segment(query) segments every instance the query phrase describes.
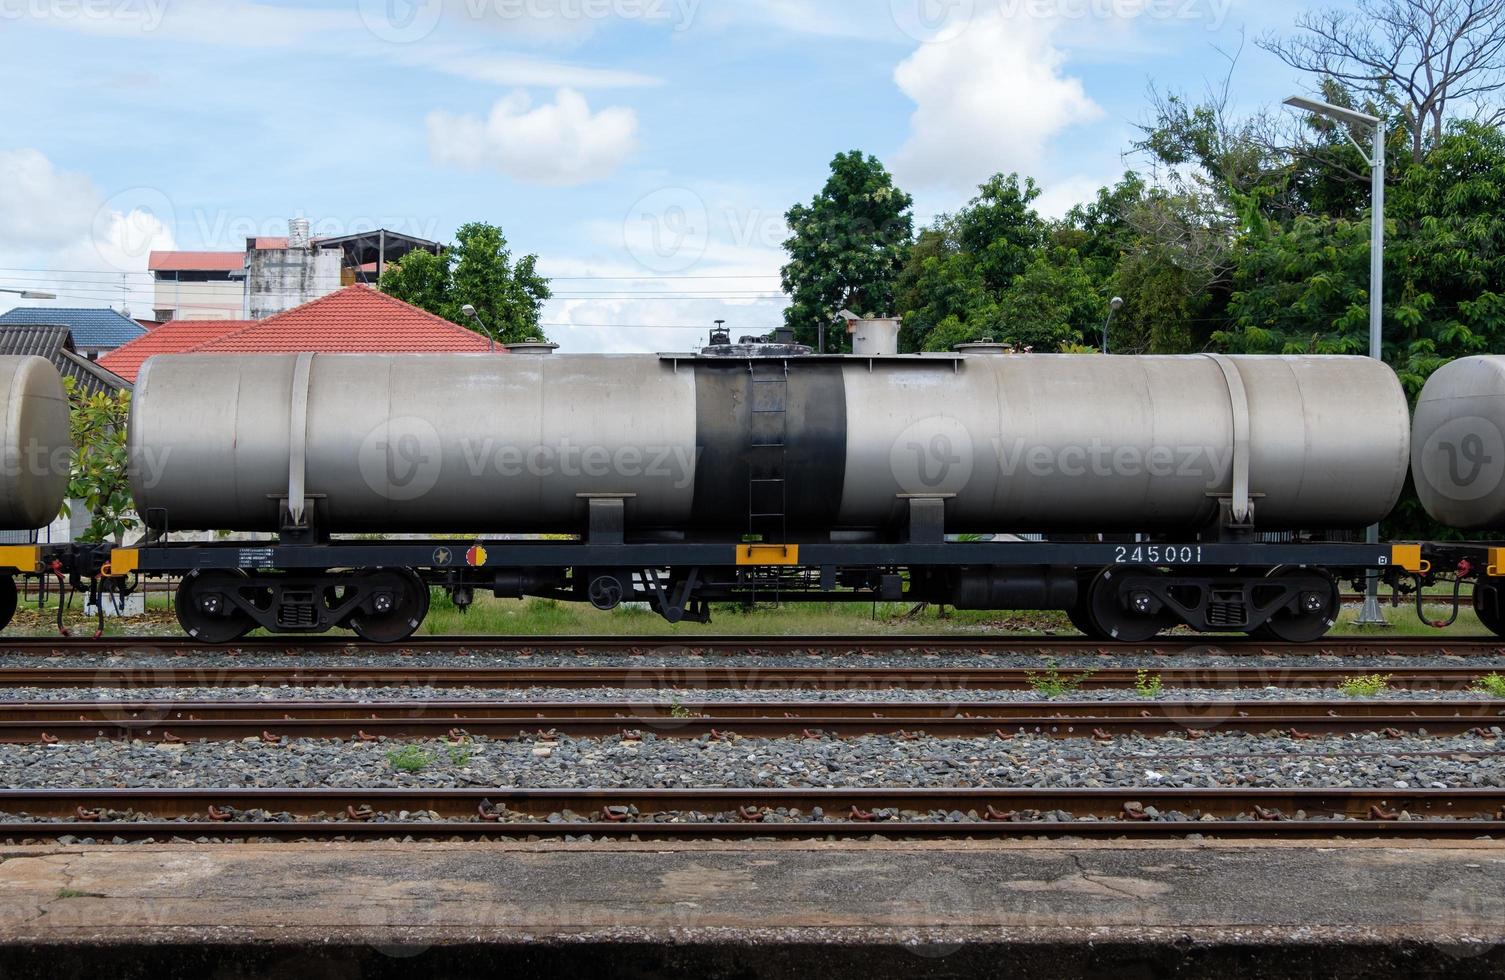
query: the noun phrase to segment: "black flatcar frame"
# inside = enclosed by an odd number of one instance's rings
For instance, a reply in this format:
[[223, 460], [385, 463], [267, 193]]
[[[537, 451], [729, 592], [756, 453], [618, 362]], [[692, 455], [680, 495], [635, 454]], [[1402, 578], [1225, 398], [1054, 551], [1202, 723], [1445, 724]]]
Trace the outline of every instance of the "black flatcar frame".
[[[1134, 594], [1158, 608], [1179, 602], [1177, 588], [1214, 595], [1220, 587], [1250, 597], [1265, 577], [1280, 570], [1304, 570], [1333, 579], [1363, 576], [1368, 571], [1417, 573], [1422, 569], [1421, 546], [1305, 541], [1275, 543], [1214, 541], [1166, 542], [960, 541], [766, 544], [509, 540], [479, 538], [382, 541], [158, 543], [112, 551], [105, 576], [240, 575], [269, 588], [291, 583], [312, 589], [338, 583], [347, 597], [303, 619], [273, 608], [246, 609], [258, 625], [285, 632], [318, 632], [340, 624], [364, 600], [360, 587], [378, 573], [401, 572], [421, 584], [448, 589], [463, 606], [480, 590], [511, 598], [532, 595], [589, 601], [604, 609], [625, 601], [645, 601], [669, 621], [708, 621], [710, 602], [774, 599], [793, 601], [934, 601], [974, 609], [1074, 609], [1098, 575], [1138, 575], [1146, 587]], [[1219, 617], [1205, 598], [1177, 608], [1178, 621], [1199, 629], [1236, 630], [1261, 626], [1273, 611], [1258, 609], [1247, 623]], [[1274, 598], [1288, 604], [1299, 589], [1312, 587], [1310, 575]], [[1126, 639], [1133, 633], [1102, 626], [1106, 638]]]

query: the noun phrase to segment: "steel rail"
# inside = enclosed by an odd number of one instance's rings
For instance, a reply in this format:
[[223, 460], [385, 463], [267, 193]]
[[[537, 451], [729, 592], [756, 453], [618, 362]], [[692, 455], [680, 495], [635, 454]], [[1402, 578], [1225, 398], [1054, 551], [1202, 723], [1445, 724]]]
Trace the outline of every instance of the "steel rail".
[[712, 702], [690, 707], [670, 704], [442, 702], [215, 702], [66, 702], [16, 703], [0, 706], [0, 742], [107, 739], [154, 739], [171, 741], [306, 738], [427, 738], [468, 735], [505, 738], [553, 735], [584, 737], [656, 735], [670, 738], [905, 735], [939, 737], [1032, 734], [1060, 737], [1154, 736], [1187, 732], [1294, 732], [1296, 737], [1363, 732], [1449, 734], [1485, 731], [1505, 719], [1505, 702], [1275, 702], [991, 703], [933, 704], [785, 702], [739, 703]]
[[[0, 789], [0, 839], [212, 837], [216, 838], [571, 837], [655, 838], [996, 837], [1040, 836], [1163, 837], [1187, 835], [1275, 838], [1308, 837], [1475, 837], [1505, 833], [1505, 789], [1410, 790], [1237, 788], [1233, 789], [1128, 788], [1076, 789], [939, 788], [935, 789], [385, 789], [196, 788], [192, 789]], [[1183, 813], [1188, 820], [1154, 820], [1149, 808]], [[401, 811], [436, 814], [438, 822], [400, 818]], [[947, 815], [961, 819], [919, 820], [921, 814]], [[832, 819], [810, 820], [816, 807]], [[1077, 818], [1060, 821], [1057, 811]]]

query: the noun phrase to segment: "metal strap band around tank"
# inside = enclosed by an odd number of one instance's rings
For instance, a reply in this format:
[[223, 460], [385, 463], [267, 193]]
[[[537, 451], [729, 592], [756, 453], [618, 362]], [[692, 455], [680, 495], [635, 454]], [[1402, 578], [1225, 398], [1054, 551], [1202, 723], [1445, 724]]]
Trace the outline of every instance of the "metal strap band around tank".
[[1225, 356], [1218, 354], [1205, 354], [1218, 365], [1224, 377], [1230, 398], [1233, 428], [1232, 492], [1231, 509], [1233, 518], [1240, 523], [1247, 521], [1251, 510], [1250, 497], [1249, 470], [1250, 415], [1247, 396], [1240, 373], [1235, 363]]
[[307, 413], [309, 397], [309, 385], [313, 353], [307, 352], [298, 355], [293, 374], [291, 395], [289, 441], [289, 471], [287, 507], [293, 522], [298, 525], [303, 524], [305, 507], [306, 454], [307, 438]]

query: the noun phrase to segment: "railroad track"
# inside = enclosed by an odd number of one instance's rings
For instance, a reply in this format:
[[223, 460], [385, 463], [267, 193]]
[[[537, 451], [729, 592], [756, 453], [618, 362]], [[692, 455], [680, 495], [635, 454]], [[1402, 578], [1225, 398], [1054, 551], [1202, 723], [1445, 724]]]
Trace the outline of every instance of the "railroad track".
[[1261, 656], [1496, 656], [1505, 654], [1505, 640], [1491, 636], [1462, 638], [1446, 636], [1334, 637], [1309, 644], [1290, 644], [1223, 635], [1172, 635], [1141, 644], [1106, 644], [1079, 636], [968, 635], [859, 635], [821, 636], [640, 636], [534, 637], [462, 636], [428, 637], [390, 646], [367, 644], [339, 636], [249, 638], [226, 646], [207, 645], [183, 636], [76, 638], [54, 637], [0, 637], [0, 653], [35, 656], [104, 655], [192, 655], [230, 659], [239, 654], [294, 656], [303, 654], [387, 656], [435, 654], [476, 655], [489, 653], [714, 656], [751, 653], [825, 655], [851, 655], [904, 653], [946, 655], [992, 653], [1056, 655], [1126, 655], [1135, 654]]
[[[1157, 838], [1196, 834], [1224, 837], [1287, 838], [1297, 837], [1470, 838], [1505, 833], [1505, 789], [1420, 790], [1239, 788], [1235, 789], [591, 789], [95, 789], [0, 790], [0, 840], [20, 842], [61, 837], [138, 840], [145, 838], [283, 839], [592, 837], [633, 839], [891, 837], [987, 838], [1041, 836]], [[1180, 812], [1182, 820], [1153, 818]], [[413, 819], [415, 812], [437, 819]]]
[[[194, 665], [136, 668], [125, 666], [77, 667], [0, 667], [0, 688], [107, 688], [114, 689], [291, 687], [399, 688], [426, 687], [439, 689], [602, 688], [685, 690], [704, 689], [746, 689], [763, 691], [908, 689], [941, 692], [966, 689], [1029, 690], [1042, 683], [1043, 669], [921, 666], [899, 668], [823, 666], [799, 667], [740, 667], [709, 663], [668, 667], [651, 664], [623, 667], [425, 667], [417, 660], [409, 667], [302, 667], [291, 661], [286, 667], [207, 667]], [[1319, 666], [1167, 667], [1143, 671], [1133, 668], [1057, 669], [1056, 679], [1083, 689], [1134, 689], [1144, 678], [1158, 678], [1165, 687], [1232, 688], [1255, 687], [1334, 687], [1346, 679], [1375, 668], [1357, 663], [1350, 667]], [[1381, 668], [1395, 689], [1466, 689], [1482, 677], [1505, 669], [1458, 665]]]
[[1186, 732], [1288, 732], [1298, 737], [1361, 732], [1452, 734], [1488, 730], [1505, 720], [1505, 702], [1353, 702], [1253, 702], [1219, 701], [1112, 703], [1086, 702], [925, 704], [776, 702], [636, 705], [620, 703], [383, 702], [379, 703], [321, 702], [252, 703], [215, 701], [198, 703], [60, 702], [6, 704], [0, 712], [0, 742], [141, 738], [168, 741], [310, 738], [350, 739], [467, 737], [639, 737], [650, 733], [659, 738], [828, 736], [841, 737], [903, 733], [917, 737], [966, 737], [1023, 734], [1069, 737], [1153, 736]]

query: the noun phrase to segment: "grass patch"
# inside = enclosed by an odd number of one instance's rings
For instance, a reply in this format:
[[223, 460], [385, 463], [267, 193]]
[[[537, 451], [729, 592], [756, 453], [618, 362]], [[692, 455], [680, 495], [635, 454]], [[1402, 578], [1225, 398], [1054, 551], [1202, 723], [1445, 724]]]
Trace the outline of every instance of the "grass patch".
[[1495, 698], [1505, 699], [1505, 676], [1498, 673], [1491, 673], [1476, 680], [1471, 688], [1474, 692], [1488, 695]]
[[1388, 691], [1391, 675], [1371, 674], [1346, 678], [1339, 682], [1338, 687], [1339, 692], [1348, 698], [1370, 698], [1378, 696]]
[[1077, 692], [1091, 676], [1093, 671], [1089, 670], [1069, 675], [1061, 672], [1052, 664], [1041, 672], [1027, 672], [1026, 679], [1033, 691], [1038, 695], [1045, 698], [1053, 698]]
[[386, 756], [389, 766], [396, 771], [412, 773], [420, 772], [432, 762], [432, 757], [420, 747], [415, 745], [408, 745], [401, 748], [389, 751]]
[[1162, 693], [1163, 685], [1162, 679], [1159, 674], [1152, 675], [1147, 670], [1141, 669], [1136, 672], [1135, 689], [1137, 695], [1142, 698], [1151, 699], [1158, 697]]

